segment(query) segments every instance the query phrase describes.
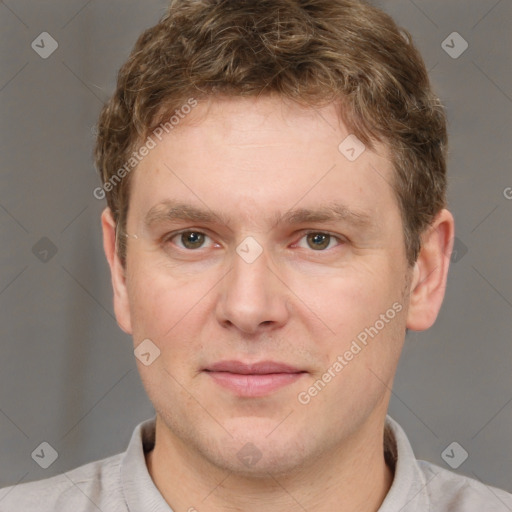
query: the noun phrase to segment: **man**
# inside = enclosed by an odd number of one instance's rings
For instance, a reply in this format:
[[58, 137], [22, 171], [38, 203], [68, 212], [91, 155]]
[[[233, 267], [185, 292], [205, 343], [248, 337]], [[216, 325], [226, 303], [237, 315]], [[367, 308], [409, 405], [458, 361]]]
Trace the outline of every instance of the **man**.
[[104, 186], [94, 194], [106, 194], [108, 205], [102, 216], [105, 252], [111, 268], [115, 311], [120, 328], [132, 335], [141, 378], [157, 416], [137, 427], [126, 452], [52, 478], [7, 489], [0, 496], [1, 511], [244, 511], [389, 512], [404, 511], [471, 512], [512, 510], [512, 495], [415, 458], [403, 429], [386, 414], [395, 373], [407, 329], [426, 330], [433, 324], [443, 301], [455, 224], [446, 206], [446, 125], [442, 107], [430, 87], [426, 69], [408, 34], [378, 9], [356, 0], [175, 0], [159, 24], [143, 33], [120, 73], [116, 92], [101, 114], [96, 155]]

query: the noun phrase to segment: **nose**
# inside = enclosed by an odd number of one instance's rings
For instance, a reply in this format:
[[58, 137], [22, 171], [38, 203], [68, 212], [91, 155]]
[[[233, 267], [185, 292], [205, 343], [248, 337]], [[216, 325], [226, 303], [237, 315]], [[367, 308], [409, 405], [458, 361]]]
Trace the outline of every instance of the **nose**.
[[231, 270], [222, 281], [220, 287], [220, 295], [217, 306], [217, 317], [219, 322], [226, 327], [235, 327], [246, 333], [251, 334], [263, 329], [274, 329], [285, 324], [289, 314], [287, 306], [289, 290], [273, 264], [266, 249], [253, 261], [245, 256], [243, 252], [235, 252], [233, 256], [233, 262]]

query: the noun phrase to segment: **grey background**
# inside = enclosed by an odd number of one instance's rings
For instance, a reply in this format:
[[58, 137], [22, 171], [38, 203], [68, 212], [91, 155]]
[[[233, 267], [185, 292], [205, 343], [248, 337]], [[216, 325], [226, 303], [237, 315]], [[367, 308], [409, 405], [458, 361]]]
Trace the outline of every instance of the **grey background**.
[[[133, 358], [132, 341], [117, 326], [113, 316], [110, 276], [102, 250], [99, 216], [105, 204], [91, 195], [100, 182], [92, 165], [93, 128], [102, 104], [113, 91], [117, 69], [127, 57], [140, 31], [158, 21], [167, 3], [163, 0], [55, 0], [49, 1], [7, 0], [0, 3], [0, 117], [1, 132], [0, 243], [0, 486], [47, 477], [124, 450], [135, 425], [154, 414], [141, 386]], [[393, 391], [389, 413], [405, 428], [418, 457], [448, 468], [440, 453], [455, 440], [470, 454], [457, 471], [512, 492], [512, 314], [511, 232], [512, 202], [505, 197], [505, 187], [511, 187], [510, 158], [512, 91], [510, 62], [512, 9], [511, 0], [385, 0], [377, 3], [411, 32], [424, 57], [436, 90], [448, 110], [451, 151], [449, 161], [449, 202], [456, 219], [458, 253], [452, 264], [445, 303], [435, 327], [425, 333], [409, 333]], [[44, 471], [32, 460], [31, 453], [44, 440], [59, 452], [57, 461]], [[30, 45], [43, 30], [58, 40], [59, 48], [47, 59], [42, 59]], [[455, 30], [470, 44], [458, 59], [451, 58], [440, 45]]]

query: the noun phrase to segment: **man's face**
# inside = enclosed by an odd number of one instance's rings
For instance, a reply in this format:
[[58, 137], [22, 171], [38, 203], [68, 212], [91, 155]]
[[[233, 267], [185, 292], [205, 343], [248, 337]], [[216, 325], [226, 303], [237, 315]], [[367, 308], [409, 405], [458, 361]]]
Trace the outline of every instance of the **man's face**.
[[[384, 147], [364, 151], [354, 160], [358, 150], [349, 140], [338, 149], [349, 133], [339, 121], [334, 104], [321, 109], [306, 109], [270, 98], [214, 100], [208, 110], [202, 103], [152, 150], [133, 174], [127, 229], [126, 301], [117, 297], [116, 311], [121, 325], [133, 334], [135, 347], [148, 338], [161, 352], [149, 366], [138, 363], [145, 388], [170, 438], [218, 466], [240, 472], [288, 471], [327, 452], [341, 448], [354, 435], [383, 421], [406, 327], [408, 270], [400, 212], [392, 187], [392, 168]], [[181, 219], [165, 214], [178, 203], [208, 214], [193, 220]], [[306, 214], [335, 206], [341, 215], [327, 220]]]

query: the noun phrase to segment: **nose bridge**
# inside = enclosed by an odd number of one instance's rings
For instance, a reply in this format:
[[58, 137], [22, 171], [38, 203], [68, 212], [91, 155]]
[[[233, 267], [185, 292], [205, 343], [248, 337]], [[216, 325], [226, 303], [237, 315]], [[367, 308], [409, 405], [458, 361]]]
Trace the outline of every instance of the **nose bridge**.
[[270, 251], [257, 241], [253, 236], [245, 238], [237, 247], [233, 255], [231, 272], [226, 276], [219, 302], [219, 320], [224, 323], [228, 322], [247, 332], [252, 332], [264, 323], [280, 323], [284, 321], [287, 313], [284, 295], [280, 281], [273, 273], [277, 272], [272, 268], [272, 261]]
[[247, 237], [244, 241], [239, 244], [236, 249], [236, 253], [233, 258], [233, 281], [235, 286], [242, 286], [242, 292], [245, 286], [250, 292], [267, 296], [269, 284], [269, 278], [272, 273], [269, 267], [270, 260], [270, 256], [268, 248], [264, 249], [262, 245], [253, 237]]

